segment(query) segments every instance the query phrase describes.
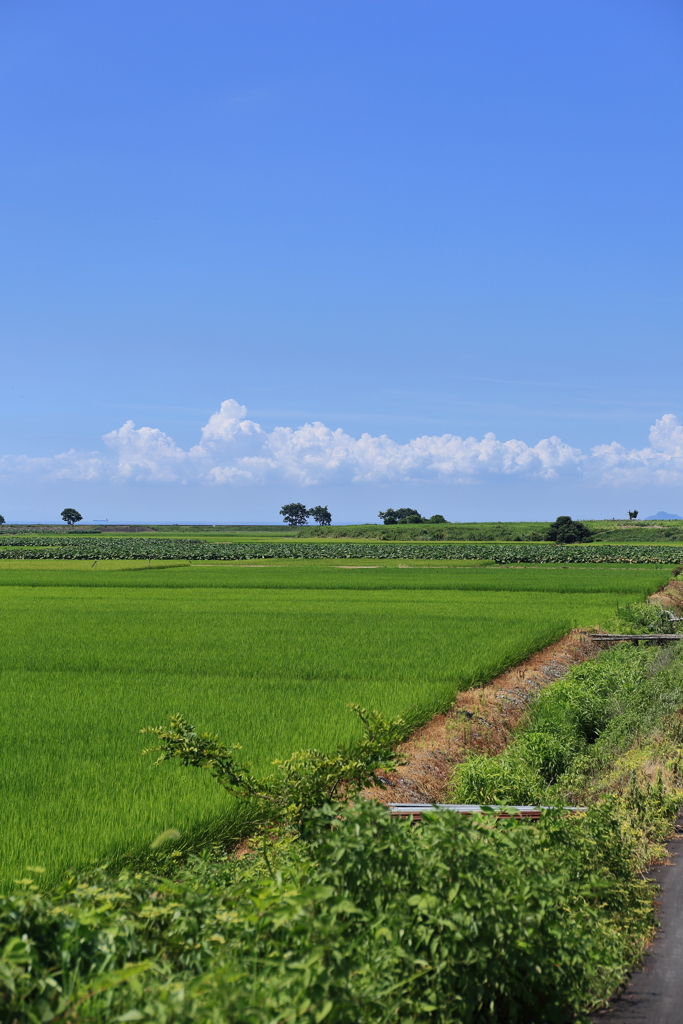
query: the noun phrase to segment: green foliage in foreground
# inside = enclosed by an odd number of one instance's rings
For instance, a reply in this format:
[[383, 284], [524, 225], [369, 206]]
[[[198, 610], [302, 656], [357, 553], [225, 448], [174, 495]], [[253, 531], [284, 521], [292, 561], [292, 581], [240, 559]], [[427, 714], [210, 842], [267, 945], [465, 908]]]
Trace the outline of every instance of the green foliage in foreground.
[[275, 761], [276, 772], [260, 778], [254, 775], [249, 764], [234, 756], [240, 745], [228, 747], [211, 733], [200, 734], [180, 715], [173, 716], [169, 725], [143, 729], [142, 733], [153, 734], [160, 743], [153, 751], [159, 753], [155, 766], [165, 761], [178, 760], [183, 766], [206, 769], [224, 789], [246, 799], [259, 802], [265, 816], [299, 825], [302, 817], [310, 809], [343, 796], [349, 800], [371, 785], [385, 789], [384, 779], [378, 773], [392, 771], [402, 762], [396, 748], [407, 735], [406, 722], [401, 718], [391, 720], [352, 703], [351, 707], [362, 723], [363, 733], [362, 739], [351, 747], [343, 747], [332, 753], [311, 749], [294, 752], [289, 759]]
[[683, 561], [683, 548], [639, 545], [603, 545], [599, 546], [550, 544], [532, 544], [386, 543], [280, 542], [216, 543], [187, 539], [164, 539], [145, 536], [104, 538], [12, 536], [0, 538], [0, 558], [51, 559], [147, 559], [236, 560], [260, 558], [324, 559], [343, 558], [478, 559], [492, 560], [498, 564], [525, 563], [638, 563], [677, 564]]
[[23, 891], [0, 899], [0, 1014], [3, 1020], [24, 1024], [64, 1017], [81, 1021], [141, 1021], [187, 1024], [284, 1024], [295, 1021], [305, 1024], [471, 1024], [533, 1021], [537, 1024], [557, 1024], [601, 1001], [618, 985], [651, 925], [651, 900], [616, 816], [606, 806], [575, 818], [550, 811], [537, 825], [436, 813], [420, 829], [391, 819], [385, 808], [370, 803], [327, 805], [308, 816], [304, 837], [273, 850], [267, 862], [258, 857], [214, 861], [192, 857], [174, 868], [172, 855], [158, 870], [109, 874], [105, 869], [72, 879], [50, 898], [27, 881]]

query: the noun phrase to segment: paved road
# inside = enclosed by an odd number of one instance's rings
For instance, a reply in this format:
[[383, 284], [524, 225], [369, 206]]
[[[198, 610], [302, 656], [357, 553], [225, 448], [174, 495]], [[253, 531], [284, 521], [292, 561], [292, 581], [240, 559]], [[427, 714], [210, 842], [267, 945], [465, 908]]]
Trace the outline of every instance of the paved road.
[[660, 928], [654, 941], [645, 956], [642, 968], [633, 975], [622, 996], [611, 1003], [609, 1008], [594, 1015], [592, 1020], [599, 1024], [683, 1024], [683, 816], [676, 823], [677, 835], [669, 845], [671, 863], [657, 868], [653, 873], [654, 880], [662, 887], [658, 899]]

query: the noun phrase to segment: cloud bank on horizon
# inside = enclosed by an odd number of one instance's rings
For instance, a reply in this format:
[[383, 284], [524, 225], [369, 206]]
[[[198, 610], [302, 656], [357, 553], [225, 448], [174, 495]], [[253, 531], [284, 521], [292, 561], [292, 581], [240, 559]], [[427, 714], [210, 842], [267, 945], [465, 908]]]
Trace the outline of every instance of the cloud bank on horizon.
[[154, 427], [137, 428], [131, 420], [102, 437], [107, 451], [70, 451], [47, 457], [7, 456], [0, 458], [0, 478], [9, 481], [20, 478], [116, 482], [201, 483], [217, 485], [255, 485], [287, 479], [303, 486], [332, 481], [339, 483], [440, 482], [451, 484], [474, 483], [487, 475], [536, 477], [550, 481], [573, 475], [596, 484], [647, 484], [674, 485], [683, 483], [683, 426], [674, 414], [664, 414], [649, 430], [649, 447], [629, 450], [617, 442], [599, 445], [585, 453], [554, 436], [538, 441], [533, 447], [519, 440], [500, 441], [490, 432], [480, 440], [448, 434], [418, 437], [402, 445], [383, 435], [376, 437], [364, 432], [358, 439], [339, 429], [333, 430], [318, 421], [297, 428], [277, 427], [269, 432], [247, 417], [247, 408], [228, 398], [204, 425], [199, 443], [185, 451], [169, 435]]

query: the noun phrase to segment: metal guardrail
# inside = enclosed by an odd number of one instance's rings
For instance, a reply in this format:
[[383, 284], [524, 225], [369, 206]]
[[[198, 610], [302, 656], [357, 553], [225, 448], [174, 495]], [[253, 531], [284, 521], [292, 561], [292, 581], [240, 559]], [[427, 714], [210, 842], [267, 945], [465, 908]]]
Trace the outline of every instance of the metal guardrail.
[[[521, 805], [514, 805], [510, 806], [469, 804], [462, 805], [450, 804], [398, 804], [390, 803], [388, 806], [393, 817], [398, 817], [404, 819], [410, 819], [414, 822], [420, 822], [423, 814], [438, 811], [448, 811], [465, 815], [471, 815], [492, 811], [500, 818], [514, 818], [522, 820], [538, 820], [541, 816], [542, 812], [551, 808], [543, 806]], [[577, 806], [561, 808], [567, 812], [578, 813], [585, 811], [587, 807]]]
[[630, 642], [634, 645], [641, 641], [646, 641], [656, 643], [663, 643], [671, 641], [678, 641], [683, 640], [683, 633], [659, 634], [651, 633], [647, 634], [621, 634], [591, 633], [587, 634], [587, 638], [595, 642]]

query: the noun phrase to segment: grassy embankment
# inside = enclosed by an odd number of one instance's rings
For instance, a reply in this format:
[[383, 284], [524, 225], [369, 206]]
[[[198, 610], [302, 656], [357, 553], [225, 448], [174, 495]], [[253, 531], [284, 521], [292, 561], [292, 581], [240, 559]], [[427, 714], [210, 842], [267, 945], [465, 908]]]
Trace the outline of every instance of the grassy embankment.
[[[455, 802], [558, 805], [586, 805], [612, 818], [612, 852], [605, 881], [619, 896], [605, 899], [594, 935], [601, 959], [614, 965], [616, 972], [586, 988], [584, 1008], [588, 1009], [609, 997], [634, 966], [653, 931], [654, 889], [642, 881], [642, 871], [668, 854], [662, 842], [671, 836], [673, 821], [683, 804], [683, 650], [678, 642], [667, 647], [621, 644], [603, 653], [597, 660], [575, 667], [565, 677], [545, 689], [536, 698], [521, 729], [506, 751], [495, 756], [473, 755], [456, 767], [448, 797]], [[623, 609], [607, 627], [619, 632], [638, 633], [680, 630], [680, 624], [658, 618], [652, 605]], [[582, 854], [587, 864], [601, 842], [595, 834]], [[572, 886], [572, 907], [576, 905], [579, 885]]]
[[110, 561], [86, 568], [82, 562], [15, 561], [0, 564], [2, 677], [2, 771], [6, 790], [0, 810], [0, 848], [5, 882], [28, 864], [42, 864], [52, 875], [67, 866], [143, 845], [165, 828], [233, 833], [239, 829], [239, 812], [200, 776], [152, 771], [140, 758], [139, 727], [157, 723], [176, 711], [245, 745], [245, 755], [262, 767], [295, 748], [310, 745], [327, 748], [354, 735], [346, 703], [354, 700], [389, 714], [423, 715], [449, 702], [457, 690], [489, 678], [576, 625], [590, 627], [611, 614], [618, 603], [639, 597], [665, 582], [669, 571], [652, 567], [476, 567], [422, 562], [403, 570], [398, 562], [353, 571], [347, 562], [291, 561], [149, 568], [137, 561], [122, 569]]
[[[510, 522], [429, 524], [386, 527], [380, 524], [333, 525], [329, 527], [306, 526], [301, 528], [279, 525], [242, 526], [238, 525], [191, 525], [101, 526], [95, 525], [68, 527], [57, 525], [7, 525], [0, 528], [0, 537], [17, 535], [58, 536], [98, 535], [103, 537], [114, 536], [144, 535], [172, 539], [194, 539], [220, 542], [261, 540], [265, 538], [271, 541], [295, 538], [303, 540], [326, 539], [361, 539], [408, 542], [423, 541], [462, 541], [469, 542], [536, 543], [544, 541], [550, 522]], [[628, 544], [683, 543], [683, 522], [632, 521], [628, 520], [584, 520], [593, 533], [595, 543]]]
[[[299, 539], [366, 539], [388, 541], [458, 541], [469, 542], [536, 543], [545, 541], [550, 522], [499, 522], [495, 523], [413, 524], [401, 526], [384, 526], [380, 524], [369, 524], [321, 527], [307, 526], [300, 529], [296, 534]], [[585, 525], [593, 532], [593, 543], [608, 544], [630, 544], [683, 543], [683, 522], [646, 522], [610, 520], [598, 521], [585, 520]]]

